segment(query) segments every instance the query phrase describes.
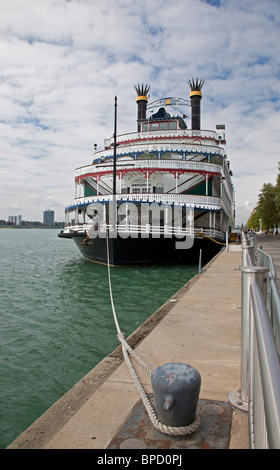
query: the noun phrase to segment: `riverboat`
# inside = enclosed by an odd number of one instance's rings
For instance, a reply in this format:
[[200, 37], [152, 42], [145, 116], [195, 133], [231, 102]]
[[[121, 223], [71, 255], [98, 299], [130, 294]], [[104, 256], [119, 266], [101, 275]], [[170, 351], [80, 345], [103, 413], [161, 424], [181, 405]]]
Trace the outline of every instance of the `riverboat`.
[[[104, 150], [95, 151], [92, 163], [75, 170], [75, 199], [65, 210], [65, 227], [58, 236], [62, 238], [71, 238], [85, 257], [92, 261], [114, 265], [150, 263], [198, 263], [200, 258], [205, 264], [224, 246], [234, 225], [234, 190], [230, 166], [225, 150], [225, 124], [216, 125], [216, 130], [201, 130], [201, 104], [203, 80], [194, 79], [187, 81], [190, 88], [190, 99], [167, 97], [149, 103], [149, 85], [135, 85], [137, 109], [137, 131], [117, 136], [117, 97], [115, 97], [115, 119], [113, 137], [104, 140]], [[187, 126], [186, 108], [191, 110], [190, 127]]]

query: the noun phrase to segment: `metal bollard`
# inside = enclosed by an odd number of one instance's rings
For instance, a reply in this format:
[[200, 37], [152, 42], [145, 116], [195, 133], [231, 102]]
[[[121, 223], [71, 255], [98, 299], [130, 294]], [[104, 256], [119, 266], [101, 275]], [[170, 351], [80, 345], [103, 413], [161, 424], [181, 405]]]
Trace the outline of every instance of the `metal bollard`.
[[201, 383], [201, 377], [198, 371], [191, 366], [183, 363], [168, 363], [159, 367], [152, 373], [151, 380], [154, 394], [156, 411], [159, 421], [168, 426], [187, 426], [193, 423], [196, 417], [196, 411]]

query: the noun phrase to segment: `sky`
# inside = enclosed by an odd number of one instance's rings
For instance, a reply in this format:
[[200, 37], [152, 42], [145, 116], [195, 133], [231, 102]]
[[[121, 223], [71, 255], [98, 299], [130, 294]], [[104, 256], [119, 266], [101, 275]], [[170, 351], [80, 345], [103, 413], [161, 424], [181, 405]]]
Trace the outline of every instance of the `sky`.
[[74, 169], [92, 162], [95, 143], [101, 151], [105, 140], [114, 134], [114, 96], [118, 97], [118, 114], [117, 133], [135, 132], [137, 114], [135, 84], [150, 84], [150, 101], [169, 96], [189, 99], [188, 79], [204, 78], [203, 94], [201, 105], [201, 129], [215, 129], [217, 124], [226, 124], [226, 152], [231, 166], [236, 195], [236, 224], [246, 223], [251, 212], [257, 203], [259, 193], [264, 183], [275, 184], [280, 156], [280, 0], [140, 0], [136, 2], [131, 0], [0, 0], [0, 219], [8, 220], [9, 215], [22, 215], [23, 220], [43, 221], [43, 210], [54, 209], [56, 221], [64, 221], [64, 208], [72, 202], [74, 197]]

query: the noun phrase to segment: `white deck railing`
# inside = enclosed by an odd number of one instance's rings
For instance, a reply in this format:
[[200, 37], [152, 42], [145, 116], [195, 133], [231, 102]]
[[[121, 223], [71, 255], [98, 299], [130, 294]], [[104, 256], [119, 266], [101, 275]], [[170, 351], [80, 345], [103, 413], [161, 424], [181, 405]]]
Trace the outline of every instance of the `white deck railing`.
[[[121, 144], [132, 141], [144, 140], [151, 139], [169, 138], [173, 138], [179, 137], [192, 139], [196, 140], [203, 139], [210, 139], [214, 141], [218, 141], [218, 136], [216, 132], [217, 131], [207, 130], [177, 129], [179, 130], [166, 130], [154, 131], [136, 132], [132, 133], [124, 134], [117, 136], [117, 143]], [[107, 140], [108, 144], [113, 145], [114, 141], [113, 137]]]
[[[127, 159], [117, 159], [117, 167], [125, 167], [126, 164], [128, 167], [135, 166], [135, 168], [148, 166], [156, 168], [157, 167], [180, 168], [191, 169], [195, 169], [195, 163], [201, 163], [198, 161], [193, 161], [187, 160], [177, 157], [167, 159], [163, 158], [157, 159], [143, 159], [131, 158], [137, 151], [142, 152], [146, 151], [148, 152], [152, 151], [160, 152], [160, 148], [156, 149], [151, 149], [148, 145], [146, 149], [142, 146], [138, 150], [134, 147], [133, 149], [127, 148], [123, 151], [124, 149], [117, 149], [117, 158], [121, 154], [128, 154]], [[80, 176], [89, 172], [104, 171], [105, 168], [109, 169], [113, 167], [113, 163], [110, 159], [113, 155], [112, 151], [103, 151], [105, 152], [110, 152], [102, 157], [109, 156], [108, 160], [101, 163], [95, 163], [81, 167], [76, 169], [75, 176]], [[188, 151], [195, 153], [208, 153], [222, 156], [224, 152], [220, 149], [206, 146], [193, 146], [188, 147]], [[183, 144], [174, 146], [173, 143], [169, 150], [167, 147], [165, 150], [171, 153], [173, 152], [186, 150], [186, 148]], [[211, 172], [211, 167], [208, 166], [213, 163], [203, 162], [204, 165], [203, 170], [206, 172]], [[221, 172], [221, 169], [215, 169], [214, 172]], [[221, 165], [215, 165], [216, 166], [221, 168]]]
[[[128, 194], [118, 194], [116, 197], [118, 203], [132, 202], [139, 203], [151, 203], [155, 202], [161, 204], [176, 204], [187, 205], [190, 207], [194, 207], [207, 208], [213, 210], [220, 210], [222, 205], [222, 201], [220, 197], [193, 195], [155, 193], [130, 193]], [[75, 199], [74, 203], [68, 206], [67, 210], [73, 210], [77, 207], [94, 203], [104, 203], [113, 201], [113, 194], [104, 195], [100, 194], [101, 195], [86, 197], [82, 197]]]
[[[225, 232], [214, 228], [182, 227], [169, 225], [165, 224], [161, 226], [150, 224], [136, 225], [138, 224], [116, 224], [115, 231], [112, 224], [107, 224], [101, 223], [96, 233], [97, 234], [105, 236], [108, 230], [110, 231], [114, 231], [120, 234], [125, 234], [128, 236], [137, 234], [145, 236], [149, 235], [156, 236], [164, 235], [166, 238], [171, 236], [184, 237], [184, 236], [193, 237], [197, 236], [206, 237], [217, 238], [225, 241], [226, 237]], [[64, 231], [71, 233], [88, 233], [92, 227], [92, 223], [87, 223], [83, 224], [75, 224], [66, 226]]]
[[[195, 173], [196, 172], [214, 173], [222, 176], [223, 171], [221, 165], [204, 162], [180, 160], [166, 160], [162, 159], [158, 160], [127, 160], [117, 161], [116, 168], [117, 166], [117, 171], [139, 169], [158, 169], [179, 170], [187, 170]], [[76, 169], [75, 173], [75, 177], [83, 176], [88, 174], [92, 174], [97, 176], [104, 173], [104, 171], [113, 172], [113, 162], [109, 162], [105, 164], [101, 164], [89, 165]]]

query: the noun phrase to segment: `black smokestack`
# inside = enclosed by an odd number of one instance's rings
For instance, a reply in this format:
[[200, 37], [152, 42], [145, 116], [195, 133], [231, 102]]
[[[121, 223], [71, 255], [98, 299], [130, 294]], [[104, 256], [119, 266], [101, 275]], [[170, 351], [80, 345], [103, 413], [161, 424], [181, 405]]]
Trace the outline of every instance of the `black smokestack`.
[[136, 100], [138, 108], [138, 113], [137, 120], [138, 124], [137, 129], [139, 133], [140, 129], [140, 121], [142, 121], [146, 119], [146, 115], [148, 99], [148, 93], [150, 89], [150, 86], [141, 84], [143, 85], [139, 85], [135, 86], [135, 89], [137, 93], [137, 96]]
[[201, 80], [196, 79], [196, 80], [193, 79], [188, 81], [189, 86], [191, 90], [190, 95], [191, 100], [192, 116], [192, 129], [195, 130], [199, 130], [200, 128], [200, 102], [202, 97], [202, 93], [201, 90], [203, 86], [204, 82], [204, 80], [200, 79]]

